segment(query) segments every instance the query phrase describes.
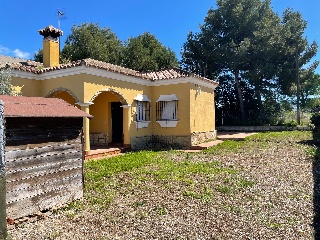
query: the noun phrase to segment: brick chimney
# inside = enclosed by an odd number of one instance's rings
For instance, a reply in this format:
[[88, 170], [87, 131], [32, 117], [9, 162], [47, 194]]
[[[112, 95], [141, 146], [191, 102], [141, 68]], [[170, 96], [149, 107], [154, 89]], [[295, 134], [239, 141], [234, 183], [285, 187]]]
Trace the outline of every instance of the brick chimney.
[[43, 41], [43, 63], [44, 67], [49, 67], [58, 66], [59, 64], [60, 46], [59, 41], [59, 37], [63, 35], [62, 31], [50, 25], [50, 26], [47, 27], [38, 31], [40, 35], [44, 36]]

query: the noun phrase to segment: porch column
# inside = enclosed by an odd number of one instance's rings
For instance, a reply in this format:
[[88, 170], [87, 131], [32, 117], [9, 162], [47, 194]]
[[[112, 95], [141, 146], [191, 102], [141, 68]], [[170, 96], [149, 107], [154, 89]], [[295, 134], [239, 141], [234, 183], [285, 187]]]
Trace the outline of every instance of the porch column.
[[[84, 140], [84, 149], [86, 155], [90, 150], [90, 127], [89, 120], [86, 116], [84, 119], [83, 117], [83, 122]], [[79, 103], [75, 103], [81, 107], [81, 110], [89, 114], [89, 106], [93, 104], [92, 102], [87, 102], [83, 103], [77, 102]]]
[[129, 146], [130, 146], [130, 135], [129, 131], [130, 121], [129, 110], [131, 106], [132, 105], [122, 105], [123, 111], [123, 143], [124, 147]]

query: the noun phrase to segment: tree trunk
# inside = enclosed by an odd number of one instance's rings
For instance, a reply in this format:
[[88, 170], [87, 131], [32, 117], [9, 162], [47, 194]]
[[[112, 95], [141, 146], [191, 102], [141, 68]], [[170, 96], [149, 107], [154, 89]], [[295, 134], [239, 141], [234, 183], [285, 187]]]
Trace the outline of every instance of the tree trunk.
[[234, 72], [236, 87], [238, 95], [239, 103], [240, 107], [241, 121], [244, 122], [246, 118], [244, 103], [242, 93], [239, 77], [239, 69], [236, 69]]
[[257, 84], [255, 84], [255, 94], [257, 98], [258, 106], [259, 118], [263, 120], [264, 122], [264, 110], [262, 104], [262, 100], [260, 88], [260, 86], [257, 82]]

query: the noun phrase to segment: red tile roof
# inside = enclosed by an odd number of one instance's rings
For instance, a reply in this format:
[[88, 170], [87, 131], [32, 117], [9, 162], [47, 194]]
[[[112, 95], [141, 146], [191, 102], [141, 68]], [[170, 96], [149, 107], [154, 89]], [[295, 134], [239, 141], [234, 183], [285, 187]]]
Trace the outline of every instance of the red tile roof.
[[206, 82], [210, 83], [217, 84], [217, 82], [183, 70], [175, 68], [176, 69], [165, 69], [157, 71], [143, 72], [136, 71], [131, 69], [108, 63], [88, 58], [84, 59], [75, 61], [57, 66], [44, 68], [45, 67], [40, 66], [40, 63], [32, 61], [24, 62], [13, 63], [9, 64], [12, 69], [22, 71], [30, 72], [36, 74], [41, 74], [47, 72], [56, 71], [58, 70], [71, 68], [81, 66], [96, 68], [108, 71], [145, 79], [152, 81], [162, 80], [166, 80], [178, 78], [183, 78], [192, 76]]
[[4, 111], [5, 117], [87, 117], [91, 118], [92, 116], [70, 104], [61, 99], [55, 98], [30, 97], [20, 96], [14, 96], [0, 95], [0, 100], [4, 102]]

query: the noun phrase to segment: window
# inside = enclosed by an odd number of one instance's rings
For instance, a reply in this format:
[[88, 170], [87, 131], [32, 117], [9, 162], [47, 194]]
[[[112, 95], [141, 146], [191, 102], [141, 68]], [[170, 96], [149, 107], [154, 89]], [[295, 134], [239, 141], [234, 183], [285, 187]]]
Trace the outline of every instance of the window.
[[136, 121], [150, 121], [150, 102], [146, 101], [140, 101], [136, 100], [136, 107], [137, 105], [136, 114]]
[[160, 101], [158, 102], [157, 103], [157, 115], [156, 120], [177, 120], [177, 111], [178, 101]]
[[174, 127], [177, 125], [178, 121], [178, 99], [175, 94], [170, 94], [172, 95], [160, 95], [159, 99], [157, 100], [156, 109], [156, 119], [158, 123], [159, 123], [161, 127]]
[[142, 95], [138, 94], [135, 98], [134, 100], [136, 101], [136, 124], [137, 128], [147, 128], [150, 122], [150, 110], [151, 106], [149, 98], [145, 95]]

